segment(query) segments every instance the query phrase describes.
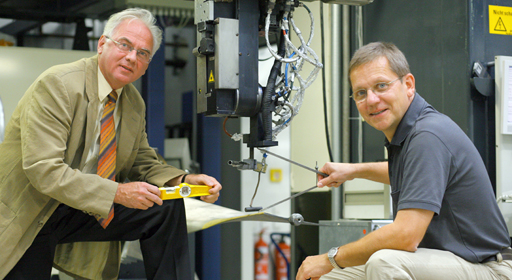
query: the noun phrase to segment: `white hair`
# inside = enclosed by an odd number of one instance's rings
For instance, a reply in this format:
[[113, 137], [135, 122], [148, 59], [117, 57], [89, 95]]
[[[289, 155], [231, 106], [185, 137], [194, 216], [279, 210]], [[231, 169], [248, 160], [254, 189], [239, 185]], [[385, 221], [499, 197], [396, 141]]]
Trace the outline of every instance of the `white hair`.
[[111, 15], [104, 28], [103, 35], [107, 36], [111, 38], [113, 35], [117, 27], [125, 20], [133, 20], [137, 19], [144, 23], [147, 26], [151, 33], [153, 38], [153, 48], [151, 54], [152, 57], [159, 48], [162, 40], [162, 31], [156, 24], [156, 18], [148, 10], [139, 8], [129, 8], [117, 13]]

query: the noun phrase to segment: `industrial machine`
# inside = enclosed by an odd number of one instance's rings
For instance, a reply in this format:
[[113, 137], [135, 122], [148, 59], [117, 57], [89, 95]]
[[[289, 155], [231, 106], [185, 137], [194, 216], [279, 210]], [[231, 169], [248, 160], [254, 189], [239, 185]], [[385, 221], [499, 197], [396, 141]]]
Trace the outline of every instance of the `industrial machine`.
[[[249, 119], [249, 133], [242, 135], [238, 133], [229, 134], [225, 128], [224, 130], [234, 141], [242, 141], [250, 151], [242, 160], [234, 158], [229, 159], [229, 164], [241, 170], [252, 170], [259, 173], [257, 179], [247, 173], [241, 176], [251, 177], [251, 184], [257, 180], [259, 185], [259, 176], [266, 169], [265, 158], [266, 154], [271, 155], [268, 148], [279, 145], [276, 137], [288, 127], [299, 112], [304, 101], [308, 102], [306, 91], [322, 69], [324, 63], [319, 57], [320, 50], [312, 50], [310, 42], [320, 40], [319, 31], [320, 21], [314, 18], [308, 6], [314, 1], [280, 0], [195, 0], [195, 11], [194, 22], [197, 27], [197, 45], [193, 52], [197, 58], [197, 72], [196, 111], [206, 116], [225, 118], [224, 124], [232, 118]], [[254, 269], [249, 261], [255, 255], [247, 252], [254, 246], [251, 235], [261, 230], [242, 224], [241, 256], [243, 280], [252, 277], [243, 273], [252, 273]], [[260, 84], [259, 69], [260, 61], [271, 56], [259, 57], [262, 49], [267, 49], [274, 61], [265, 84]], [[366, 5], [374, 0], [345, 0], [331, 1], [325, 0], [324, 3], [335, 4]], [[289, 271], [296, 272], [295, 259], [300, 259], [295, 252], [297, 235], [292, 232], [292, 261]], [[269, 203], [262, 206], [266, 208], [252, 207], [252, 198], [248, 208], [262, 211], [277, 205]], [[311, 187], [277, 203], [285, 202], [312, 189]], [[265, 154], [257, 160], [255, 151], [259, 149]], [[310, 28], [303, 28], [305, 22]], [[310, 241], [318, 239], [310, 236]], [[296, 26], [300, 22], [301, 30]], [[282, 133], [281, 138], [287, 134]]]
[[[323, 66], [317, 54], [310, 46], [314, 33], [315, 22], [311, 12], [305, 3], [294, 0], [195, 0], [195, 21], [198, 33], [198, 46], [193, 50], [197, 58], [197, 112], [207, 115], [227, 118], [240, 117], [250, 117], [250, 133], [243, 135], [237, 133], [230, 135], [233, 140], [242, 140], [250, 150], [250, 158], [242, 161], [229, 161], [231, 165], [241, 170], [252, 170], [264, 173], [265, 164], [254, 159], [254, 148], [277, 146], [275, 138], [284, 129], [289, 126], [294, 117], [298, 114], [305, 97], [305, 91], [315, 79]], [[267, 47], [275, 60], [265, 87], [258, 83], [258, 52], [260, 43]], [[310, 18], [301, 20], [310, 20], [312, 29], [302, 33], [294, 22], [294, 13], [296, 9], [306, 9]], [[325, 0], [324, 3], [362, 5], [373, 2], [373, 0], [341, 0], [333, 1]], [[307, 39], [302, 34], [310, 34]]]

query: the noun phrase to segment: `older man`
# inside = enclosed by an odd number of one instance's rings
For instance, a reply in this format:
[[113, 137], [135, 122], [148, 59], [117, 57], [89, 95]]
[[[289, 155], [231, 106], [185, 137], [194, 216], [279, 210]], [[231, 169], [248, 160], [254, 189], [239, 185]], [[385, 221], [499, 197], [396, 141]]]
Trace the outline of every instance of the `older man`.
[[145, 104], [132, 83], [144, 74], [162, 39], [161, 31], [155, 24], [155, 19], [148, 11], [141, 9], [128, 9], [111, 16], [98, 43], [98, 55], [68, 64], [55, 66], [42, 73], [25, 93], [6, 128], [5, 140], [0, 145], [0, 263], [0, 279], [50, 279], [52, 265], [80, 278], [95, 279], [116, 279], [119, 267], [120, 241], [140, 239], [147, 279], [193, 279], [190, 269], [184, 204], [182, 200], [161, 201], [159, 187], [184, 182], [211, 186], [210, 195], [201, 198], [209, 203], [217, 200], [221, 186], [214, 178], [204, 175], [185, 175], [184, 171], [160, 163], [155, 152], [148, 144], [145, 131]]
[[356, 51], [350, 63], [349, 75], [353, 91], [352, 96], [361, 115], [368, 124], [385, 134], [389, 162], [355, 164], [327, 163], [319, 170], [330, 175], [318, 181], [318, 187], [327, 186], [336, 187], [348, 180], [363, 178], [391, 185], [394, 221], [356, 241], [339, 247], [334, 247], [326, 254], [306, 258], [298, 272], [297, 279], [506, 279], [512, 279], [512, 253], [509, 234], [504, 220], [495, 200], [495, 196], [485, 167], [478, 152], [470, 140], [458, 126], [446, 116], [438, 112], [415, 91], [415, 79], [402, 52], [394, 44], [377, 42], [369, 44]]

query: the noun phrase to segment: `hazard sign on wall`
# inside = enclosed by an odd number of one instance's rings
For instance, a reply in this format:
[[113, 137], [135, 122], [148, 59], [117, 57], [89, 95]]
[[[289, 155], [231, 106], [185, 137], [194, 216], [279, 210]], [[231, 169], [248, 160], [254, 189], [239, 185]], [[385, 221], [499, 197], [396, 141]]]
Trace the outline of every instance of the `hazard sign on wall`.
[[512, 7], [500, 6], [489, 5], [489, 32], [492, 34], [508, 35], [512, 35]]

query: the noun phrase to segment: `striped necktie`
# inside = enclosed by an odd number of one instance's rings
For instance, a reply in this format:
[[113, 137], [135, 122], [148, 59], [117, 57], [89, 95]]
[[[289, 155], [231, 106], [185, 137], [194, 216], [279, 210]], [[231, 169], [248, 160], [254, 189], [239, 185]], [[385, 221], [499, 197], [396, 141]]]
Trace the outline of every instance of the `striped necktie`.
[[[116, 91], [112, 91], [108, 96], [108, 100], [105, 105], [101, 120], [100, 141], [100, 149], [99, 153], [97, 174], [102, 177], [115, 181], [116, 161], [116, 152], [117, 144], [116, 146], [115, 126], [113, 114], [118, 96]], [[113, 204], [107, 217], [109, 218], [104, 219], [98, 216], [95, 216], [103, 228], [106, 228], [114, 216]]]

